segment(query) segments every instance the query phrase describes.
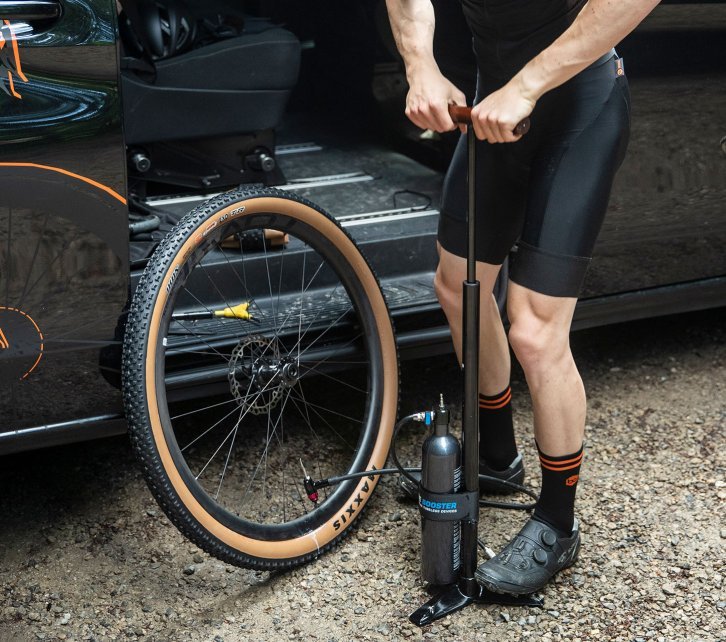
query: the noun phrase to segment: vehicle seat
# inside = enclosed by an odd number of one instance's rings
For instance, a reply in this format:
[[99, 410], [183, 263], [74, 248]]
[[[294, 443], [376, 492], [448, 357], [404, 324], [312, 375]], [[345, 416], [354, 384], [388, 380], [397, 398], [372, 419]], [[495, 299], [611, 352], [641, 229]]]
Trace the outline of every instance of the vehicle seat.
[[275, 128], [281, 118], [290, 94], [297, 81], [300, 61], [300, 43], [294, 35], [286, 30], [268, 23], [262, 26], [256, 24], [253, 33], [246, 32], [167, 58], [156, 60], [150, 73], [141, 66], [137, 69], [122, 69], [121, 80], [126, 144], [135, 144], [249, 133]]

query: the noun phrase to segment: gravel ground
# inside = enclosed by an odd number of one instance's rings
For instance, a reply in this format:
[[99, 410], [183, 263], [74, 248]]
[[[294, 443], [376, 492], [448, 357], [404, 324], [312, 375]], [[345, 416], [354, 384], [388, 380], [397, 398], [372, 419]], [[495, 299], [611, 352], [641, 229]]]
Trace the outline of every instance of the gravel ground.
[[[545, 609], [476, 605], [422, 630], [409, 624], [406, 616], [428, 597], [418, 579], [419, 524], [416, 509], [402, 498], [393, 480], [385, 480], [379, 487], [355, 534], [336, 550], [313, 563], [290, 572], [268, 574], [229, 567], [200, 552], [180, 536], [153, 502], [136, 468], [125, 438], [88, 443], [1, 459], [0, 536], [0, 640], [277, 640], [550, 640], [697, 641], [724, 640], [724, 498], [724, 427], [726, 412], [726, 309], [584, 331], [573, 335], [573, 347], [590, 395], [586, 455], [577, 496], [584, 546], [578, 563], [544, 590]], [[401, 413], [421, 410], [443, 392], [449, 403], [459, 403], [460, 396], [453, 356], [404, 365]], [[540, 483], [530, 431], [531, 410], [521, 372], [514, 372], [516, 430], [529, 472], [528, 483]], [[482, 510], [479, 534], [497, 550], [525, 519], [522, 513]], [[402, 452], [414, 461], [420, 437], [412, 430], [403, 436]]]

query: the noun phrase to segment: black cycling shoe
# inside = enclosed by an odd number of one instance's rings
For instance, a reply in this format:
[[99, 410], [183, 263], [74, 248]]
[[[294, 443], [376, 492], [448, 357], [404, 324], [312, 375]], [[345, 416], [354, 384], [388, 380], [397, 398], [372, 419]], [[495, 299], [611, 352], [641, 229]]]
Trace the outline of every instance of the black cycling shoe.
[[[484, 475], [515, 484], [522, 485], [524, 481], [524, 468], [521, 454], [518, 454], [511, 464], [505, 470], [495, 470], [491, 468], [482, 460], [479, 461], [479, 474]], [[479, 479], [479, 492], [483, 494], [485, 493], [500, 494], [512, 494], [518, 491], [507, 485], [500, 483], [494, 480], [487, 480]], [[418, 484], [414, 484], [411, 480], [401, 475], [399, 478], [399, 484], [405, 493], [411, 498], [417, 500], [418, 498]], [[410, 475], [420, 482], [421, 474], [414, 472]]]
[[480, 585], [493, 592], [517, 595], [530, 594], [542, 589], [557, 572], [573, 564], [577, 559], [580, 546], [579, 522], [575, 519], [573, 530], [569, 536], [562, 536], [549, 525], [534, 519], [530, 518], [516, 536], [493, 558], [481, 564], [476, 571], [475, 576]]

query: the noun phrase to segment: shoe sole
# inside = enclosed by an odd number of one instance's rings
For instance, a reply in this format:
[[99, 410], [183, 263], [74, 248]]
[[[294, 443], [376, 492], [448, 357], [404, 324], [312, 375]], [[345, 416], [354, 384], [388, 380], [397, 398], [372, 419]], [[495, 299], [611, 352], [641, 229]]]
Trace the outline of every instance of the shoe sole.
[[575, 564], [578, 558], [580, 549], [580, 543], [579, 540], [577, 546], [573, 554], [572, 558], [559, 569], [548, 579], [546, 583], [540, 586], [530, 587], [525, 587], [507, 582], [503, 581], [495, 581], [477, 571], [475, 573], [475, 578], [479, 584], [491, 592], [499, 594], [507, 594], [515, 596], [525, 595], [529, 595], [540, 590], [559, 572]]

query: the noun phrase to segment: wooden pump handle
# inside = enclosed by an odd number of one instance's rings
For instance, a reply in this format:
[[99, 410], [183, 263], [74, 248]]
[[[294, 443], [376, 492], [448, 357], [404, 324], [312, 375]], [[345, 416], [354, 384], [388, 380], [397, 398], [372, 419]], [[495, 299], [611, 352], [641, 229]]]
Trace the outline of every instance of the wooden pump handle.
[[[448, 107], [449, 114], [455, 124], [460, 124], [471, 125], [472, 123], [471, 114], [472, 108], [470, 107], [451, 104]], [[513, 132], [516, 135], [524, 135], [529, 131], [531, 122], [529, 117], [527, 117], [516, 126]]]

